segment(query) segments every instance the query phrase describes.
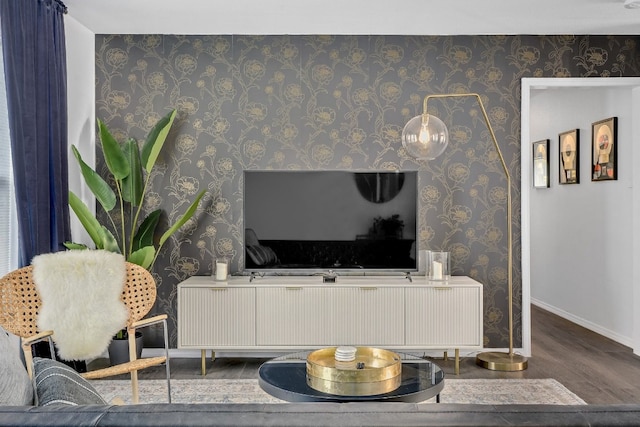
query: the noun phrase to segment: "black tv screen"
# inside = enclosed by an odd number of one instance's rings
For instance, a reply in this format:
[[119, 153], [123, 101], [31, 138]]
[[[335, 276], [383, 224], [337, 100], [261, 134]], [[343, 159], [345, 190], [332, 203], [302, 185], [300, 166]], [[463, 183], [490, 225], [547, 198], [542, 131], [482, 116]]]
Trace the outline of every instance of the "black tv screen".
[[324, 272], [328, 270], [357, 272], [384, 271], [417, 272], [416, 252], [417, 206], [417, 172], [287, 171], [244, 171], [245, 272], [306, 273]]

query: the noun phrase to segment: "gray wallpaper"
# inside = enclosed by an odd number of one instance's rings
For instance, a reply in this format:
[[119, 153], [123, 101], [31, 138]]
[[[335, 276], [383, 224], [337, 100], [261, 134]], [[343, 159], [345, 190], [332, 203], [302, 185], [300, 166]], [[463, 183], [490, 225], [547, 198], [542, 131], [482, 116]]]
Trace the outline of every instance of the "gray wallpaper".
[[[484, 338], [486, 347], [508, 346], [506, 180], [477, 104], [471, 99], [431, 100], [428, 108], [449, 126], [451, 142], [444, 154], [433, 162], [416, 162], [405, 153], [399, 140], [405, 122], [422, 111], [423, 97], [428, 94], [478, 92], [482, 98], [512, 178], [514, 302], [514, 346], [521, 346], [520, 153], [520, 78], [525, 77], [605, 77], [640, 76], [639, 36], [191, 36], [169, 35], [96, 35], [96, 112], [121, 142], [131, 136], [141, 141], [157, 120], [173, 107], [180, 111], [153, 177], [153, 187], [145, 209], [164, 208], [165, 222], [179, 217], [200, 189], [209, 191], [195, 217], [165, 245], [154, 269], [159, 291], [156, 311], [169, 313], [172, 346], [176, 345], [176, 284], [194, 274], [210, 274], [213, 255], [230, 257], [232, 273], [243, 265], [243, 171], [248, 169], [311, 170], [419, 170], [419, 249], [451, 250], [453, 274], [470, 276], [484, 284]], [[96, 149], [100, 168], [101, 148]]]

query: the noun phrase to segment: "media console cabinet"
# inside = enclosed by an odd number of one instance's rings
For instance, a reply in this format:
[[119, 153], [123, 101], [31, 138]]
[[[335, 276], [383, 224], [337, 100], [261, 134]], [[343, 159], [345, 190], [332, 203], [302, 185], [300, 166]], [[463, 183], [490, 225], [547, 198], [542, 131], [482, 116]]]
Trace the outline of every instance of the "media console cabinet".
[[201, 349], [202, 373], [205, 374], [206, 350], [217, 351], [252, 352], [263, 351], [288, 352], [343, 345], [380, 347], [404, 352], [455, 349], [455, 373], [459, 372], [459, 350], [481, 350], [483, 346], [483, 285], [466, 276], [455, 276], [446, 282], [431, 282], [422, 277], [413, 277], [412, 281], [400, 276], [340, 276], [335, 283], [323, 283], [322, 276], [273, 276], [257, 277], [251, 280], [249, 276], [230, 277], [227, 282], [216, 282], [209, 276], [193, 276], [178, 284], [178, 349]]

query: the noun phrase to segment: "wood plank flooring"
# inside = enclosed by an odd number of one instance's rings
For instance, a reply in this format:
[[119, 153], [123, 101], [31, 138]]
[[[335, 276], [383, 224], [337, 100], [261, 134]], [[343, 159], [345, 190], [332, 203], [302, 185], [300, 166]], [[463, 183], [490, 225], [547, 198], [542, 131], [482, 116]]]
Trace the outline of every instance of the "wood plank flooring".
[[[471, 357], [462, 359], [459, 378], [554, 378], [590, 404], [640, 403], [640, 357], [636, 356], [629, 348], [535, 306], [532, 306], [532, 356], [527, 370], [519, 372], [495, 372], [476, 366], [475, 359]], [[257, 358], [218, 358], [214, 361], [208, 360], [206, 378], [215, 379], [246, 379], [257, 378], [257, 369], [267, 359]], [[200, 358], [173, 358], [171, 362], [172, 378], [180, 379], [201, 378]], [[435, 359], [433, 360], [444, 369], [447, 376], [455, 379], [453, 359], [450, 354], [449, 360]], [[164, 370], [160, 369], [140, 371], [139, 378], [163, 378]]]

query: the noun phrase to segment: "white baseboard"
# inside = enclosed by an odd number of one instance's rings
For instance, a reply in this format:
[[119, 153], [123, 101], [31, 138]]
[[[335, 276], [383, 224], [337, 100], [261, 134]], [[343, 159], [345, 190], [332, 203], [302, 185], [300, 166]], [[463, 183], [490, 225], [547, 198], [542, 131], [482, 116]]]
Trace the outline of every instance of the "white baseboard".
[[631, 348], [633, 347], [633, 341], [631, 338], [623, 336], [617, 333], [592, 322], [582, 318], [534, 298], [530, 298], [532, 304], [583, 327], [621, 344]]

